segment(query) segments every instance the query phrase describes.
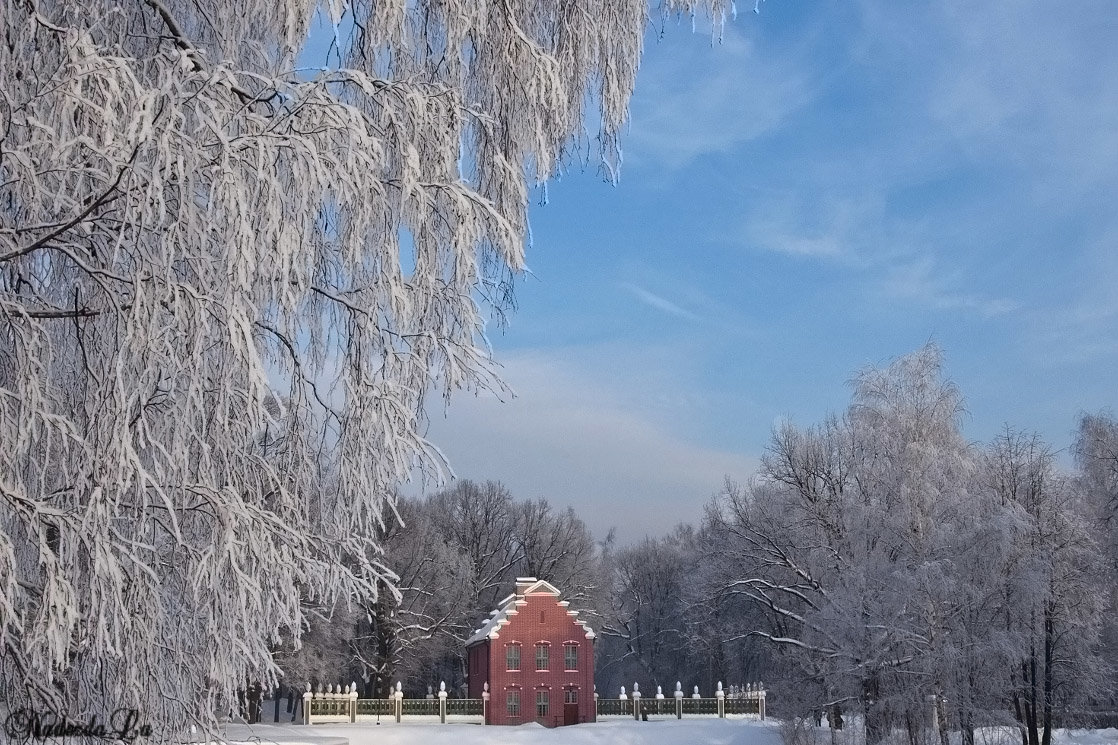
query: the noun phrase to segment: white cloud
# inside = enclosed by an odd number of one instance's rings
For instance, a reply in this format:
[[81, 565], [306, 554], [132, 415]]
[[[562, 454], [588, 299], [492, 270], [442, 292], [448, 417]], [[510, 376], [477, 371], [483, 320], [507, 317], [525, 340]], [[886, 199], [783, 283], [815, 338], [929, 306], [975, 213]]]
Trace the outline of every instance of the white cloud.
[[651, 163], [666, 172], [683, 167], [701, 155], [726, 152], [740, 144], [774, 131], [794, 112], [812, 99], [812, 87], [806, 77], [796, 73], [802, 68], [791, 52], [762, 55], [745, 35], [745, 19], [728, 25], [721, 43], [712, 43], [709, 34], [689, 32], [679, 27], [666, 29], [671, 41], [647, 43], [632, 105], [631, 129], [626, 138], [627, 164]]
[[986, 297], [979, 294], [960, 293], [952, 289], [954, 283], [937, 271], [935, 261], [930, 257], [925, 257], [910, 263], [896, 266], [889, 270], [882, 283], [885, 294], [890, 297], [913, 301], [938, 310], [972, 311], [987, 317], [1001, 316], [1017, 310], [1018, 304], [1008, 299]]
[[743, 242], [749, 247], [803, 258], [840, 261], [847, 264], [862, 264], [861, 250], [878, 233], [881, 220], [880, 199], [876, 194], [857, 194], [855, 189], [845, 194], [810, 198], [805, 194], [787, 192], [760, 196], [753, 199], [748, 219], [743, 224]]
[[699, 522], [704, 504], [719, 490], [725, 476], [745, 479], [753, 472], [757, 461], [742, 454], [722, 451], [688, 441], [654, 401], [635, 406], [633, 392], [609, 385], [573, 367], [561, 349], [547, 353], [505, 354], [504, 378], [517, 393], [516, 398], [503, 403], [489, 395], [455, 398], [445, 417], [433, 416], [430, 438], [445, 452], [459, 478], [501, 480], [519, 498], [545, 498], [559, 506], [572, 506], [600, 538], [610, 527], [617, 527], [619, 540], [629, 541], [665, 532], [678, 522]]
[[700, 320], [695, 314], [666, 299], [643, 288], [630, 283], [621, 283], [620, 287], [635, 296], [638, 300], [651, 307], [674, 316], [694, 321]]

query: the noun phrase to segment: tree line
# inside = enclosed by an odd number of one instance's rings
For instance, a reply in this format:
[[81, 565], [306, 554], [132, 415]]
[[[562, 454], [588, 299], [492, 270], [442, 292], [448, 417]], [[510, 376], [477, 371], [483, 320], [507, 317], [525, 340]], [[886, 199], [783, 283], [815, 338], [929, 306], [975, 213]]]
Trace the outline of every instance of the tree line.
[[413, 685], [464, 684], [464, 641], [512, 587], [515, 576], [537, 576], [555, 583], [597, 628], [597, 686], [605, 696], [637, 680], [646, 690], [673, 689], [676, 680], [711, 691], [716, 682], [767, 681], [774, 707], [787, 716], [861, 714], [871, 743], [898, 729], [910, 732], [959, 730], [968, 745], [979, 727], [998, 724], [1019, 727], [1023, 745], [1050, 745], [1053, 726], [1097, 723], [1092, 713], [1118, 710], [1113, 660], [1118, 647], [1115, 577], [1118, 559], [1118, 420], [1104, 413], [1081, 416], [1069, 469], [1037, 435], [1007, 427], [988, 444], [969, 443], [960, 430], [963, 396], [944, 376], [941, 352], [931, 345], [881, 368], [868, 368], [856, 376], [849, 408], [806, 428], [786, 423], [775, 430], [756, 474], [746, 483], [729, 482], [709, 503], [699, 526], [681, 525], [666, 535], [619, 547], [611, 535], [598, 543], [573, 509], [558, 510], [545, 500], [517, 500], [498, 482], [463, 482], [430, 497], [397, 501], [398, 516], [379, 538], [399, 582], [374, 603], [344, 611], [345, 640], [319, 644], [313, 631], [308, 646], [288, 661], [305, 674], [332, 680], [339, 665], [377, 696], [399, 677]]

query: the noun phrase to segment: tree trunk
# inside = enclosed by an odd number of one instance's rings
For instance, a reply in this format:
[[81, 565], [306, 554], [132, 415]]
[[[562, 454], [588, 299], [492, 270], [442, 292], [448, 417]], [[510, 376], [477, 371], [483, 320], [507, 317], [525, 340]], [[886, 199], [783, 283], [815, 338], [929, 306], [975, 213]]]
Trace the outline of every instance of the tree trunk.
[[1053, 663], [1055, 634], [1054, 633], [1054, 610], [1050, 604], [1046, 604], [1044, 615], [1044, 663], [1042, 715], [1043, 723], [1043, 734], [1042, 745], [1051, 745], [1052, 719], [1053, 673], [1052, 669]]
[[877, 745], [886, 735], [886, 725], [878, 703], [879, 686], [877, 675], [875, 674], [863, 681], [863, 695], [862, 700], [864, 714], [866, 745]]
[[[1029, 745], [1039, 745], [1037, 728], [1038, 698], [1038, 660], [1034, 641], [1030, 642], [1028, 681], [1029, 685], [1028, 694], [1027, 712], [1029, 733]], [[1035, 625], [1035, 611], [1033, 615]]]
[[1027, 731], [1025, 724], [1025, 719], [1024, 706], [1021, 697], [1020, 692], [1015, 690], [1013, 694], [1013, 705], [1015, 718], [1019, 724], [1020, 735], [1022, 741], [1022, 745], [1029, 745]]
[[962, 705], [957, 708], [962, 741], [962, 745], [974, 745], [974, 729], [970, 705]]
[[949, 740], [948, 723], [944, 697], [936, 695], [935, 707], [936, 727], [939, 735], [940, 745], [949, 745]]

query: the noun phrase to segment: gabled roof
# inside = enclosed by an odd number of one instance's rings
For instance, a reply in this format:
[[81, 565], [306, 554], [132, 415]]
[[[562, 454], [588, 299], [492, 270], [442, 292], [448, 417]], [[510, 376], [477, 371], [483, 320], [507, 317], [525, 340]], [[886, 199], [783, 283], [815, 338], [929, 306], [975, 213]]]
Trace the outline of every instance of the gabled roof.
[[[569, 605], [569, 601], [558, 601], [561, 593], [555, 586], [546, 581], [530, 577], [526, 578], [517, 578], [515, 591], [500, 602], [498, 608], [492, 611], [488, 620], [467, 639], [466, 646], [468, 647], [488, 639], [497, 639], [502, 628], [510, 623], [511, 617], [518, 614], [517, 608], [527, 604], [526, 595], [547, 594], [555, 597], [558, 605], [566, 609]], [[596, 635], [587, 623], [578, 620], [578, 611], [567, 609], [567, 614], [577, 624], [583, 627], [586, 639], [594, 639]]]

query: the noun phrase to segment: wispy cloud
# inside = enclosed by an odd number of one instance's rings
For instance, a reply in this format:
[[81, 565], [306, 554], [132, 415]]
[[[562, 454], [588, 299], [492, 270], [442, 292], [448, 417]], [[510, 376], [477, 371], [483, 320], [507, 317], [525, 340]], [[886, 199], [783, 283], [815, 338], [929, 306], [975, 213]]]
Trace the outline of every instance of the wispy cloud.
[[987, 297], [980, 294], [971, 294], [954, 290], [950, 279], [937, 273], [934, 260], [928, 256], [890, 269], [882, 281], [882, 286], [886, 295], [898, 299], [909, 300], [939, 310], [976, 312], [985, 317], [1003, 316], [1020, 308], [1017, 303], [1008, 299]]
[[705, 502], [718, 491], [724, 478], [746, 479], [756, 467], [756, 458], [703, 446], [684, 437], [653, 410], [634, 403], [642, 398], [624, 384], [613, 387], [569, 360], [569, 354], [558, 350], [505, 355], [504, 379], [517, 391], [517, 398], [501, 403], [491, 396], [455, 398], [445, 417], [432, 422], [430, 437], [446, 454], [459, 478], [502, 480], [517, 497], [545, 498], [560, 506], [572, 506], [600, 537], [615, 526], [623, 542], [661, 533], [675, 522], [698, 522]]
[[862, 246], [872, 242], [870, 232], [876, 232], [880, 219], [879, 198], [853, 194], [818, 196], [786, 192], [753, 197], [743, 223], [742, 240], [750, 248], [805, 258], [858, 263], [862, 261], [859, 251]]
[[[813, 97], [813, 86], [803, 71], [795, 50], [760, 52], [742, 25], [728, 24], [721, 43], [712, 45], [708, 33], [690, 34], [684, 27], [666, 30], [673, 37], [670, 52], [654, 42], [647, 45], [632, 109], [633, 128], [627, 140], [627, 164], [632, 165], [653, 164], [662, 173], [681, 168], [702, 155], [727, 152], [740, 144], [774, 132], [797, 110]], [[691, 72], [697, 68], [703, 70], [698, 78]]]
[[700, 317], [669, 300], [631, 283], [621, 283], [620, 287], [634, 296], [646, 305], [671, 315], [693, 321], [699, 321]]

